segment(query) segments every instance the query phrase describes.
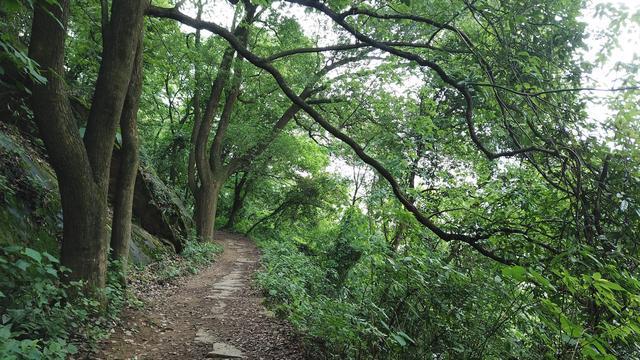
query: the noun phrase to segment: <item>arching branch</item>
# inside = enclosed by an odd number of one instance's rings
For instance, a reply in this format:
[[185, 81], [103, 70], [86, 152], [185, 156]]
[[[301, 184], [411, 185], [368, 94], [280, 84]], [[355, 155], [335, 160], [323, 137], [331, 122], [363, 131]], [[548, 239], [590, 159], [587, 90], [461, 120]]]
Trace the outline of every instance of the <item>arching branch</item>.
[[451, 25], [439, 23], [419, 16], [407, 15], [383, 15], [360, 9], [354, 8], [344, 13], [337, 13], [324, 4], [316, 0], [286, 0], [293, 3], [317, 10], [326, 15], [360, 42], [368, 44], [375, 48], [416, 63], [421, 66], [426, 67], [434, 71], [443, 82], [457, 90], [463, 96], [465, 103], [465, 119], [471, 140], [486, 157], [493, 160], [502, 157], [509, 157], [530, 152], [537, 152], [554, 153], [553, 151], [533, 146], [498, 152], [491, 151], [481, 141], [477, 133], [474, 122], [474, 111], [473, 98], [467, 84], [451, 77], [440, 65], [417, 54], [403, 50], [376, 40], [359, 31], [353, 26], [346, 22], [345, 18], [350, 15], [363, 14], [380, 18], [403, 19], [426, 23], [433, 26], [454, 31], [463, 39], [466, 44], [470, 46], [470, 40], [465, 34]]
[[[480, 242], [488, 239], [494, 234], [490, 232], [480, 231], [476, 234], [471, 235], [459, 233], [448, 232], [441, 228], [425, 215], [406, 197], [397, 181], [388, 169], [378, 161], [366, 153], [364, 149], [353, 139], [328, 122], [320, 113], [298, 96], [288, 84], [282, 75], [269, 61], [254, 54], [245, 48], [240, 40], [226, 29], [214, 23], [198, 20], [190, 17], [173, 8], [165, 8], [151, 7], [147, 13], [151, 16], [173, 19], [197, 29], [206, 29], [222, 37], [243, 57], [253, 64], [269, 73], [277, 83], [283, 92], [294, 104], [302, 109], [322, 127], [327, 131], [350, 147], [362, 161], [371, 166], [389, 183], [395, 196], [410, 213], [423, 225], [444, 241], [451, 241], [455, 240], [465, 242], [482, 254], [494, 260], [504, 264], [514, 264], [515, 260], [505, 258], [483, 247]], [[425, 63], [430, 64], [441, 71], [444, 77], [448, 75], [437, 65], [424, 59]]]

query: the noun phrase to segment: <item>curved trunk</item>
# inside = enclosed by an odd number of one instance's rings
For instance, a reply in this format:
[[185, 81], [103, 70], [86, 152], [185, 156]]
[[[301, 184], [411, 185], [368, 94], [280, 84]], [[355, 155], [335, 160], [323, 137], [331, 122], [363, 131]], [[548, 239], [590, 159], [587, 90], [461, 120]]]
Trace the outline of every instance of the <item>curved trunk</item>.
[[63, 214], [63, 238], [61, 250], [61, 264], [71, 270], [68, 280], [84, 280], [89, 289], [101, 288], [105, 285], [106, 275], [106, 217], [107, 201], [106, 192], [101, 192], [99, 186], [93, 181], [87, 155], [69, 104], [64, 82], [57, 74], [63, 71], [64, 57], [64, 45], [69, 9], [69, 1], [60, 1], [59, 6], [36, 6], [33, 19], [32, 34], [29, 55], [40, 64], [48, 81], [43, 85], [36, 84], [33, 88], [32, 105], [34, 116], [50, 160], [58, 178]]

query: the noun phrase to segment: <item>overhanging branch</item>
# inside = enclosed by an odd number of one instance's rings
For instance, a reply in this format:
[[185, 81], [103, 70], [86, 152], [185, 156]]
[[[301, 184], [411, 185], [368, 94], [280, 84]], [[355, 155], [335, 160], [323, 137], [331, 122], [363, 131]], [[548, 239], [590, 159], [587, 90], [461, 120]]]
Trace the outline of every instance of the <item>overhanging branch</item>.
[[[443, 230], [426, 216], [406, 197], [397, 181], [390, 172], [378, 161], [366, 153], [364, 149], [353, 139], [335, 127], [303, 99], [295, 93], [278, 70], [267, 60], [258, 56], [246, 49], [240, 40], [226, 29], [216, 24], [192, 18], [173, 8], [167, 8], [151, 7], [146, 14], [156, 17], [173, 19], [197, 29], [206, 29], [223, 38], [243, 57], [253, 64], [269, 73], [277, 83], [283, 92], [294, 104], [302, 109], [322, 127], [327, 131], [350, 147], [362, 161], [374, 168], [390, 185], [395, 196], [410, 213], [423, 225], [444, 241], [461, 241], [467, 243], [482, 254], [494, 260], [504, 264], [515, 264], [514, 260], [505, 258], [481, 246], [479, 242], [490, 238], [494, 234], [482, 232], [472, 235], [454, 233]], [[442, 76], [449, 77], [438, 65], [418, 57], [423, 63], [428, 64], [442, 72]]]

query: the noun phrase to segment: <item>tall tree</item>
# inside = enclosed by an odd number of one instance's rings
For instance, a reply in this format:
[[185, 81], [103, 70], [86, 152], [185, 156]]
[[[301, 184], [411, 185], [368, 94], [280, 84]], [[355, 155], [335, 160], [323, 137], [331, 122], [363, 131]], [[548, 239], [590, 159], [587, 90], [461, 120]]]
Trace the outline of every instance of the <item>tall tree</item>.
[[[246, 62], [242, 55], [237, 55], [235, 49], [229, 47], [225, 52], [220, 62], [205, 109], [202, 113], [198, 107], [201, 100], [197, 88], [194, 94], [194, 126], [192, 134], [192, 147], [189, 159], [189, 186], [195, 199], [194, 214], [198, 236], [202, 241], [212, 241], [219, 194], [224, 184], [234, 173], [246, 167], [258, 156], [264, 152], [301, 109], [298, 105], [289, 105], [271, 125], [269, 129], [258, 135], [258, 139], [250, 145], [244, 144], [243, 148], [231, 150], [224, 145], [228, 140], [228, 134], [230, 127], [239, 115], [238, 110], [245, 80]], [[309, 99], [326, 88], [318, 83], [327, 73], [339, 67], [362, 59], [367, 52], [362, 52], [353, 56], [347, 56], [336, 60], [321, 68], [308, 78], [299, 96], [304, 99]], [[243, 1], [245, 15], [233, 32], [245, 47], [249, 42], [251, 25], [255, 20], [257, 7], [248, 1]], [[272, 116], [269, 112], [259, 113], [249, 115], [270, 120]], [[195, 19], [200, 21], [200, 11]], [[196, 40], [199, 40], [199, 33], [196, 33]], [[209, 139], [213, 132], [213, 139]]]
[[66, 86], [63, 80], [65, 53], [65, 41], [69, 16], [69, 0], [62, 0], [57, 4], [50, 2], [38, 2], [34, 12], [29, 55], [40, 65], [47, 80], [45, 85], [34, 85], [32, 100], [34, 116], [59, 183], [64, 222], [61, 262], [71, 270], [71, 280], [84, 280], [91, 290], [105, 286], [108, 245], [106, 229], [109, 170], [116, 132], [122, 113], [135, 61], [136, 49], [140, 43], [144, 13], [148, 3], [142, 0], [134, 1], [114, 0], [111, 5], [110, 18], [105, 19], [104, 45], [100, 67], [85, 134], [83, 139], [71, 111]]

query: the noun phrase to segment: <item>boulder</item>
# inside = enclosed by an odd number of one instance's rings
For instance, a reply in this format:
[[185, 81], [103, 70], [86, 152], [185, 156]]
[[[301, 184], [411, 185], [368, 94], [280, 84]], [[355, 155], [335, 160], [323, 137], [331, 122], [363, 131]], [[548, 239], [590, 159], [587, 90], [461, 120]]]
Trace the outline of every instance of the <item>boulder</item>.
[[[177, 253], [181, 252], [193, 226], [191, 219], [182, 202], [175, 193], [164, 184], [150, 167], [142, 160], [138, 169], [135, 186], [133, 205], [133, 215], [136, 223], [152, 235], [167, 240]], [[120, 165], [121, 157], [118, 149], [115, 149], [112, 159], [111, 169], [110, 188], [113, 189], [116, 183], [116, 170]]]

